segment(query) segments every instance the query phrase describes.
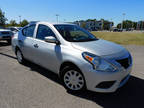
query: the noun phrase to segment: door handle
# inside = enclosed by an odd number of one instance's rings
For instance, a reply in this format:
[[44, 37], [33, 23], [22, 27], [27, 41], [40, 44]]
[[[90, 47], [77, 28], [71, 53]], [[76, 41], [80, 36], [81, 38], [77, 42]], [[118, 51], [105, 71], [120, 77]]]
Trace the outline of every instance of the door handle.
[[34, 44], [34, 47], [37, 48], [39, 47], [38, 44]]

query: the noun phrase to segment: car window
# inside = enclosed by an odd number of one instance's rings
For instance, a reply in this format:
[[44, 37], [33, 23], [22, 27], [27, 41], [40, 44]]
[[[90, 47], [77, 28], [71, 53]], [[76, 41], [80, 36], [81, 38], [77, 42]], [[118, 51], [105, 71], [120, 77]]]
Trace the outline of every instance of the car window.
[[54, 36], [55, 38], [55, 34], [53, 32], [48, 26], [40, 24], [38, 28], [38, 29], [36, 37], [37, 39], [44, 40], [44, 38], [50, 36]]
[[27, 37], [33, 37], [34, 32], [35, 28], [35, 25], [30, 25], [32, 26], [27, 27], [22, 30], [23, 35]]
[[25, 27], [22, 31], [22, 33], [25, 37], [26, 35], [27, 27], [26, 29]]
[[54, 24], [54, 26], [62, 36], [64, 39], [70, 42], [82, 42], [93, 41], [98, 40], [95, 36], [84, 29], [80, 28], [79, 26], [73, 25], [56, 24], [55, 26]]

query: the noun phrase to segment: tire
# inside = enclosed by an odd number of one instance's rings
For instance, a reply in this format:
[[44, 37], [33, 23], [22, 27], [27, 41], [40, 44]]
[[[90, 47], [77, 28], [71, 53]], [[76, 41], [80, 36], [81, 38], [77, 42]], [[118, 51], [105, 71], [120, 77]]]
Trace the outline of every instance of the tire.
[[63, 84], [66, 89], [70, 92], [77, 92], [84, 91], [86, 88], [85, 79], [83, 75], [80, 71], [80, 70], [74, 67], [72, 67], [68, 66], [64, 68], [61, 72], [62, 73], [61, 78]]
[[18, 49], [16, 52], [17, 61], [21, 64], [24, 64], [25, 62], [25, 58], [24, 60], [22, 52]]

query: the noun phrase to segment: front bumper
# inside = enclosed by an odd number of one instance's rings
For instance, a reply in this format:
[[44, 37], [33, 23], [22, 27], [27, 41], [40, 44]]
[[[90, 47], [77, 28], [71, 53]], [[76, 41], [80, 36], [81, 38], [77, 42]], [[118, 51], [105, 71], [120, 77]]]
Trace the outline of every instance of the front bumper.
[[[99, 72], [95, 70], [91, 69], [89, 70], [87, 67], [87, 72], [84, 72], [84, 74], [86, 82], [87, 89], [92, 91], [99, 92], [114, 92], [119, 88], [123, 86], [128, 80], [129, 79], [132, 68], [132, 64], [131, 66], [128, 67], [130, 68], [124, 69], [123, 67], [118, 70], [119, 71], [113, 72]], [[103, 87], [98, 85], [107, 84], [109, 83], [108, 87], [107, 85], [105, 86], [106, 85], [102, 85], [106, 87]]]

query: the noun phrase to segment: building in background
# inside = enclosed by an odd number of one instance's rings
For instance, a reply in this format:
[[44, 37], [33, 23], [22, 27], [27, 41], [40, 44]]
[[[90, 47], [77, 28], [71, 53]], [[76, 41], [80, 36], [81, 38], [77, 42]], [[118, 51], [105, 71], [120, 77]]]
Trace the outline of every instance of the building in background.
[[137, 30], [144, 30], [144, 21], [138, 21], [137, 24]]
[[104, 30], [110, 30], [112, 28], [113, 24], [114, 23], [103, 19], [98, 21], [95, 19], [89, 19], [85, 21], [83, 20], [79, 21], [75, 21], [74, 24], [76, 24], [83, 28], [85, 28], [87, 30], [91, 31]]
[[102, 21], [86, 21], [86, 29], [91, 31], [95, 31], [103, 29], [102, 28]]

